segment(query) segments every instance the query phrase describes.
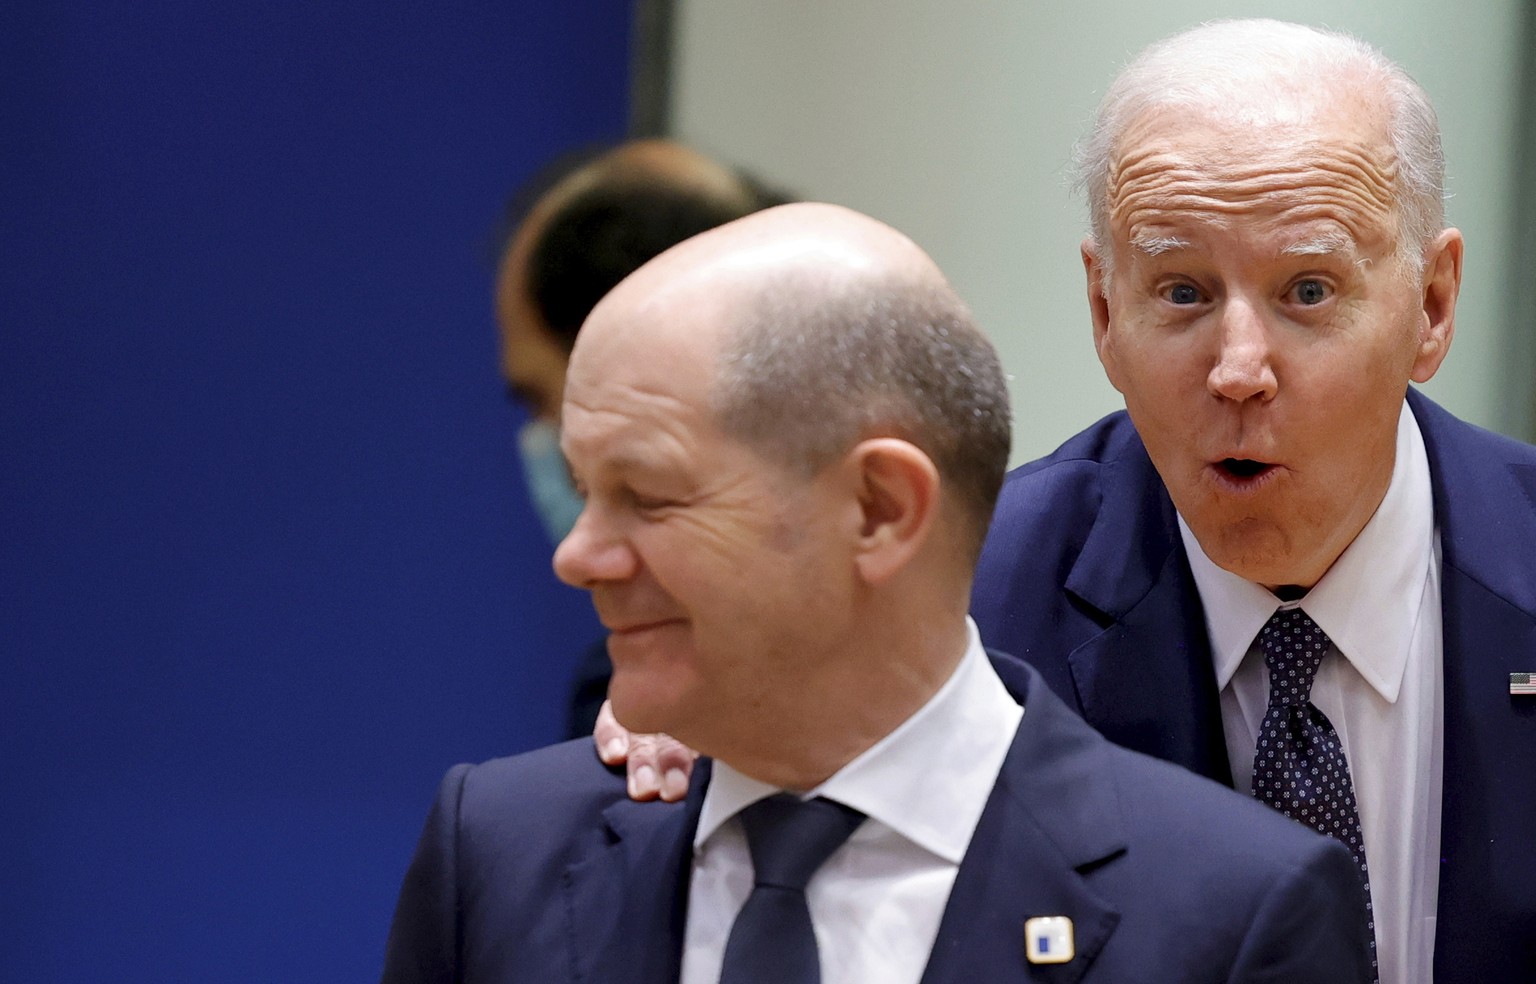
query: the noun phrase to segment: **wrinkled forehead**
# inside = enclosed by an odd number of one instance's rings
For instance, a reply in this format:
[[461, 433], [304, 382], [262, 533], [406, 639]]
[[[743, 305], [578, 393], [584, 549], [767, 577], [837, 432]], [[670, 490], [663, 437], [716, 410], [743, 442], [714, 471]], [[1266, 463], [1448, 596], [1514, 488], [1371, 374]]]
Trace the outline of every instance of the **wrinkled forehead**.
[[1165, 105], [1146, 110], [1129, 124], [1115, 147], [1105, 192], [1110, 229], [1118, 245], [1176, 236], [1180, 226], [1211, 224], [1240, 231], [1296, 222], [1334, 229], [1362, 246], [1396, 238], [1398, 163], [1382, 114], [1358, 100], [1344, 100], [1278, 108], [1261, 113], [1219, 111], [1191, 106]]

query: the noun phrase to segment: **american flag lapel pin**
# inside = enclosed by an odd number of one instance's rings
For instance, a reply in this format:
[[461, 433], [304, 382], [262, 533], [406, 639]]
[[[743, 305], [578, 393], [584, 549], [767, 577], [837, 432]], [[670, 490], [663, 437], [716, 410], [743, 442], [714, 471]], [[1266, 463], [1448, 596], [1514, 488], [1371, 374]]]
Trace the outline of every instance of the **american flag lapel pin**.
[[1536, 672], [1515, 672], [1510, 674], [1509, 691], [1511, 695], [1536, 695]]
[[1070, 962], [1074, 955], [1073, 924], [1069, 917], [1062, 916], [1033, 917], [1025, 922], [1026, 956], [1031, 964], [1054, 964]]

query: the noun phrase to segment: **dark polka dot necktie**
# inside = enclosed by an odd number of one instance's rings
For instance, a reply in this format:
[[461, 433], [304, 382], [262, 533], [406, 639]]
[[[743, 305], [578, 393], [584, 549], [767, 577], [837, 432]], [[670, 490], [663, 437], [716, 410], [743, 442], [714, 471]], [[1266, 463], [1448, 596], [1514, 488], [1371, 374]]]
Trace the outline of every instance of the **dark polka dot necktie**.
[[1259, 640], [1269, 672], [1270, 690], [1268, 708], [1260, 729], [1253, 771], [1254, 796], [1293, 819], [1342, 842], [1353, 854], [1364, 887], [1371, 940], [1373, 979], [1376, 975], [1376, 947], [1367, 863], [1355, 796], [1342, 743], [1329, 719], [1309, 700], [1314, 677], [1332, 642], [1317, 624], [1299, 608], [1276, 611], [1260, 631]]
[[805, 894], [806, 885], [814, 873], [866, 818], [862, 813], [824, 798], [803, 801], [789, 794], [778, 794], [752, 804], [740, 813], [754, 869], [754, 887], [732, 925], [723, 958], [720, 984], [820, 984], [819, 954]]

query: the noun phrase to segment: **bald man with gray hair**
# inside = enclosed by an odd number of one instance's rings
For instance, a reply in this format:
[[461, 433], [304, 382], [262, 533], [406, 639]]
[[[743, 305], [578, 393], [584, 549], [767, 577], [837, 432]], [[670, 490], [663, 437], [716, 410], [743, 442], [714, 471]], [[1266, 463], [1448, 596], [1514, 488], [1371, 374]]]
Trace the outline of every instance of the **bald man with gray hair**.
[[554, 557], [559, 577], [588, 592], [610, 635], [612, 709], [632, 729], [671, 733], [704, 753], [689, 798], [669, 805], [631, 802], [622, 773], [602, 766], [585, 740], [448, 772], [405, 881], [389, 939], [386, 983], [625, 981], [635, 984], [947, 984], [1070, 979], [1084, 984], [1368, 981], [1370, 974], [1363, 896], [1348, 850], [1251, 800], [1171, 765], [1116, 748], [1090, 729], [1022, 662], [986, 652], [967, 613], [974, 565], [1006, 467], [1010, 430], [1005, 381], [995, 352], [933, 262], [909, 239], [870, 218], [831, 205], [785, 205], [696, 236], [644, 265], [599, 302], [577, 337], [563, 391], [561, 444], [585, 507]]

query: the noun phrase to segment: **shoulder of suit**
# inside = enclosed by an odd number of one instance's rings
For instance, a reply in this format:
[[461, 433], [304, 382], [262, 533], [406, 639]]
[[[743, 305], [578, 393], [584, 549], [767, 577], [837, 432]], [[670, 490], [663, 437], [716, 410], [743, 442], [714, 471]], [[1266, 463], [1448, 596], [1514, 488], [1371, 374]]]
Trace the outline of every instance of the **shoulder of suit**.
[[1474, 463], [1501, 462], [1517, 466], [1536, 466], [1536, 446], [1487, 429], [1460, 418], [1415, 390], [1411, 390], [1408, 399], [1429, 453], [1432, 469], [1436, 466], [1453, 466], [1464, 457]]
[[494, 759], [465, 768], [458, 795], [458, 814], [463, 823], [490, 819], [501, 822], [510, 817], [594, 816], [626, 795], [624, 771], [603, 765], [598, 758], [590, 738], [581, 738], [512, 756]]
[[1140, 439], [1125, 411], [1118, 411], [1103, 418], [1067, 440], [1049, 455], [1021, 465], [1010, 473], [1009, 480], [1019, 480], [1063, 466], [1100, 464], [1117, 458], [1129, 448], [1140, 445]]
[[1018, 541], [1028, 541], [1034, 550], [1059, 541], [1063, 531], [1087, 532], [1099, 510], [1104, 467], [1113, 462], [1133, 461], [1140, 465], [1145, 459], [1145, 451], [1127, 415], [1122, 411], [1104, 418], [1069, 440], [1051, 454], [1016, 468], [1008, 474], [996, 507], [994, 521], [988, 539], [988, 552], [1002, 549], [1015, 561]]

